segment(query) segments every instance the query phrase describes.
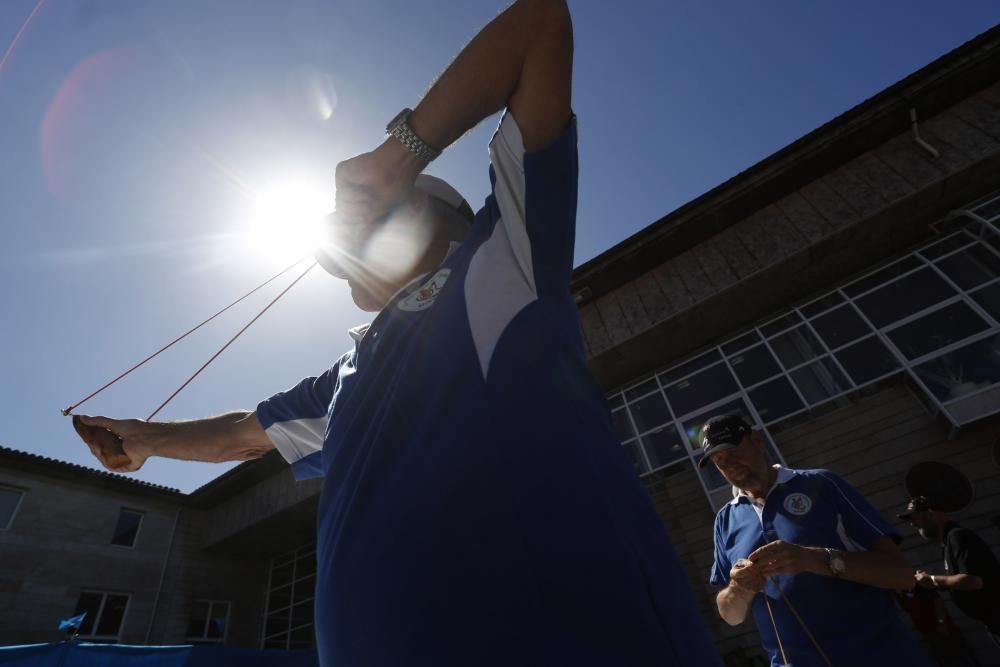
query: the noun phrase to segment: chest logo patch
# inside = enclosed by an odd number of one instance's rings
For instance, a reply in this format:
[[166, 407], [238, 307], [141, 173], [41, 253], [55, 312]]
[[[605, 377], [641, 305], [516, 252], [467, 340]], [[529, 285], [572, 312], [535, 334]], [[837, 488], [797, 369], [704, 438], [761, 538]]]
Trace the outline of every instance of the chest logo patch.
[[451, 269], [442, 269], [421, 286], [401, 300], [397, 303], [397, 307], [401, 310], [409, 312], [421, 311], [430, 307], [435, 301], [438, 295], [445, 284], [451, 272]]
[[791, 514], [798, 516], [802, 516], [808, 513], [812, 507], [812, 501], [809, 497], [802, 493], [793, 493], [785, 498], [783, 505], [785, 510]]

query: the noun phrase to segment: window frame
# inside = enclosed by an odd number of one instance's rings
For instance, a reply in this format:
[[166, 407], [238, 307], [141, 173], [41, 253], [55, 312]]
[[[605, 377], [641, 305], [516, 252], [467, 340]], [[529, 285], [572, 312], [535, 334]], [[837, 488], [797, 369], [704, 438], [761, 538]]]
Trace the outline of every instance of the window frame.
[[[988, 220], [975, 214], [975, 209], [962, 212], [973, 221], [956, 231], [951, 231], [844, 281], [840, 286], [811, 295], [799, 304], [768, 315], [756, 325], [731, 334], [655, 372], [641, 376], [608, 394], [610, 411], [623, 411], [633, 434], [620, 441], [623, 447], [635, 447], [639, 456], [637, 472], [642, 477], [681, 465], [686, 458], [696, 467], [697, 452], [682, 424], [693, 415], [740, 400], [783, 465], [783, 458], [768, 429], [842, 403], [866, 388], [900, 375], [907, 377], [923, 392], [929, 404], [948, 419], [955, 428], [1000, 412], [1000, 380], [948, 400], [939, 400], [915, 371], [916, 367], [980, 341], [1000, 335], [1000, 317], [994, 317], [972, 297], [980, 290], [1000, 284], [1000, 274], [963, 289], [939, 264], [953, 255], [976, 250], [977, 246], [1000, 261], [1000, 212]], [[982, 330], [910, 359], [891, 341], [890, 334], [897, 329], [961, 301], [989, 326]], [[934, 303], [883, 326], [876, 326], [860, 307], [858, 300], [910, 275], [928, 270], [955, 293]], [[718, 366], [726, 366], [737, 390], [680, 416], [671, 402], [667, 389]], [[895, 365], [892, 369], [858, 383], [838, 357], [839, 353], [872, 338], [879, 342]], [[804, 407], [765, 421], [749, 393], [783, 376], [790, 384]], [[832, 348], [814, 326], [815, 320], [843, 307], [850, 308], [868, 330], [846, 342]], [[814, 364], [823, 364], [843, 375], [837, 379], [838, 390], [810, 404], [793, 374]], [[687, 449], [687, 456], [656, 467], [643, 443], [644, 436], [672, 425]], [[786, 368], [771, 341], [799, 327], [819, 344], [814, 356]], [[751, 385], [744, 385], [731, 360], [758, 346], [768, 352], [778, 371]], [[640, 433], [630, 407], [656, 393], [666, 406], [670, 421]], [[987, 391], [997, 394], [996, 407], [968, 417], [957, 414], [971, 412], [967, 405], [957, 405]], [[898, 273], [887, 272], [884, 279], [852, 294], [848, 287], [868, 279], [896, 263], [910, 267]], [[946, 252], [921, 254], [928, 249], [952, 237], [956, 238]], [[701, 474], [697, 475], [712, 506], [719, 489], [707, 489]], [[976, 205], [978, 209], [1000, 202], [1000, 195]], [[639, 395], [634, 391], [649, 382], [649, 390]], [[693, 364], [695, 371], [676, 373]], [[826, 301], [822, 309], [815, 304]]]
[[[79, 634], [78, 637], [82, 639], [99, 640], [109, 640], [120, 641], [123, 629], [130, 610], [132, 598], [132, 594], [116, 591], [110, 591], [95, 589], [81, 589], [77, 598], [77, 607], [79, 606], [80, 598], [86, 594], [92, 594], [101, 595], [101, 601], [98, 607], [98, 611], [94, 618], [92, 627], [94, 632], [90, 634]], [[101, 635], [96, 633], [104, 614], [107, 603], [110, 596], [124, 597], [126, 601], [125, 606], [116, 634], [112, 635]]]
[[[308, 603], [311, 609], [315, 598], [315, 578], [318, 570], [315, 566], [303, 574], [299, 573], [300, 562], [310, 558], [316, 559], [316, 544], [311, 543], [280, 555], [270, 560], [268, 571], [267, 593], [260, 638], [260, 648], [280, 648], [291, 650], [302, 647], [292, 646], [292, 634], [306, 628], [313, 628], [312, 637], [312, 646], [315, 646], [315, 616], [313, 611], [310, 622], [294, 625], [293, 609]], [[286, 611], [288, 618], [286, 627], [282, 630], [268, 634], [268, 619], [271, 615]], [[286, 583], [274, 586], [274, 572], [277, 567], [283, 567], [292, 564], [292, 575]], [[296, 597], [296, 585], [312, 577], [314, 581], [310, 594], [300, 598]], [[272, 597], [275, 592], [288, 590], [289, 602], [272, 608]], [[280, 643], [284, 646], [274, 646]]]
[[8, 491], [19, 494], [13, 509], [8, 520], [5, 525], [0, 526], [0, 532], [4, 532], [10, 530], [24, 500], [27, 493], [27, 489], [17, 487], [5, 484], [0, 484], [0, 491]]
[[[190, 643], [207, 644], [225, 644], [227, 640], [230, 623], [230, 618], [232, 610], [232, 605], [230, 601], [204, 598], [199, 598], [192, 601], [191, 615], [193, 615], [194, 607], [201, 603], [208, 603], [208, 610], [202, 630], [201, 636], [196, 636], [185, 633], [185, 641]], [[213, 610], [216, 605], [225, 605], [226, 610], [222, 636], [217, 638], [212, 638], [207, 636], [209, 625], [213, 618]]]
[[[128, 507], [119, 507], [118, 518], [112, 531], [110, 545], [118, 548], [129, 549], [135, 549], [138, 542], [139, 537], [143, 525], [146, 512]], [[135, 535], [130, 544], [120, 544], [115, 542], [117, 527], [124, 513], [129, 513], [138, 515], [139, 521], [135, 531]]]

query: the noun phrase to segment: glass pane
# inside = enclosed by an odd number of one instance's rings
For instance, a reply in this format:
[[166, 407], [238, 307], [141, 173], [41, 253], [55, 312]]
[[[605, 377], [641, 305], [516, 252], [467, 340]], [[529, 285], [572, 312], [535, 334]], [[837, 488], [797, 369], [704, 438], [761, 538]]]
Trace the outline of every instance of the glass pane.
[[836, 305], [844, 301], [843, 296], [838, 292], [833, 292], [829, 294], [801, 307], [800, 310], [805, 317], [812, 317], [831, 308]]
[[681, 378], [685, 377], [710, 364], [721, 360], [721, 356], [718, 349], [713, 349], [708, 352], [690, 361], [673, 368], [660, 375], [660, 382], [665, 385], [670, 384]]
[[220, 602], [214, 602], [212, 605], [212, 610], [207, 629], [206, 637], [210, 639], [222, 639], [225, 635], [225, 630], [229, 611], [229, 607], [228, 603]]
[[315, 552], [311, 552], [298, 558], [296, 564], [296, 576], [300, 577], [315, 573], [316, 569], [316, 557]]
[[294, 629], [291, 634], [291, 638], [292, 642], [298, 644], [299, 642], [303, 642], [310, 646], [314, 639], [314, 627], [310, 623], [310, 625]]
[[929, 260], [933, 260], [972, 242], [972, 239], [964, 233], [959, 232], [948, 237], [939, 242], [929, 246], [920, 250], [918, 253]]
[[293, 573], [293, 562], [290, 561], [285, 564], [273, 567], [271, 571], [271, 584], [272, 588], [284, 585], [291, 582]]
[[731, 358], [730, 363], [736, 376], [744, 387], [748, 387], [780, 373], [780, 368], [765, 345], [759, 345]]
[[898, 277], [902, 274], [917, 268], [923, 264], [918, 259], [912, 256], [908, 256], [902, 260], [890, 265], [843, 288], [843, 291], [852, 298], [862, 293], [872, 289], [883, 283]]
[[280, 639], [272, 639], [266, 640], [263, 644], [263, 648], [268, 649], [286, 649], [287, 645], [287, 636]]
[[972, 297], [976, 302], [982, 308], [997, 321], [1000, 321], [1000, 282], [981, 289], [971, 294]]
[[858, 299], [856, 303], [874, 325], [878, 327], [884, 327], [902, 318], [934, 305], [954, 295], [955, 291], [939, 276], [928, 267], [896, 281]]
[[761, 418], [765, 423], [773, 421], [804, 408], [801, 400], [787, 378], [782, 376], [755, 389], [748, 392], [749, 397]]
[[786, 369], [790, 368], [805, 362], [825, 352], [821, 344], [809, 328], [804, 325], [798, 328], [780, 335], [771, 340], [770, 344], [775, 354]]
[[734, 354], [747, 347], [760, 341], [760, 336], [756, 331], [752, 331], [728, 342], [721, 346], [723, 351], [727, 356]]
[[627, 411], [624, 407], [612, 413], [613, 423], [617, 437], [621, 442], [632, 438], [635, 434]]
[[93, 630], [103, 597], [101, 593], [82, 593], [79, 599], [75, 610], [72, 616], [76, 616], [82, 613], [87, 613], [81, 624], [79, 630], [79, 634], [85, 636], [93, 634]]
[[294, 583], [294, 598], [296, 602], [302, 601], [314, 597], [315, 585], [315, 575], [311, 575]]
[[265, 632], [266, 636], [270, 636], [286, 632], [289, 627], [289, 610], [284, 611], [268, 615], [265, 625]]
[[938, 399], [944, 401], [956, 398], [988, 386], [1000, 380], [1000, 336], [993, 336], [958, 349], [915, 367], [914, 370]]
[[842, 394], [852, 388], [849, 381], [829, 357], [825, 357], [819, 361], [791, 373], [792, 378], [809, 405], [817, 404], [833, 396]]
[[767, 337], [771, 336], [798, 324], [801, 322], [801, 317], [797, 312], [793, 311], [775, 320], [773, 320], [760, 327], [761, 332]]
[[206, 622], [209, 614], [209, 603], [205, 601], [199, 601], [194, 604], [188, 626], [186, 636], [189, 638], [204, 638]]
[[1000, 198], [996, 198], [981, 205], [973, 211], [982, 218], [989, 220], [995, 216], [1000, 215]]
[[855, 384], [860, 385], [876, 378], [881, 377], [899, 369], [900, 365], [895, 356], [877, 337], [873, 336], [833, 354], [853, 380]]
[[686, 457], [686, 449], [674, 425], [669, 425], [641, 438], [643, 446], [653, 468], [659, 468], [682, 459]]
[[121, 625], [125, 614], [128, 597], [123, 595], [112, 595], [108, 594], [106, 598], [105, 604], [95, 632], [95, 636], [117, 637], [120, 631]]
[[623, 399], [621, 393], [615, 394], [608, 398], [608, 403], [609, 409], [614, 409], [619, 407], [623, 405]]
[[729, 370], [725, 365], [721, 363], [708, 368], [689, 378], [681, 381], [667, 388], [666, 393], [676, 415], [683, 415], [738, 391], [738, 387]]
[[119, 515], [118, 520], [112, 537], [111, 544], [130, 547], [134, 545], [141, 521], [142, 517], [142, 513], [121, 509]]
[[1000, 258], [980, 243], [972, 247], [949, 256], [939, 261], [938, 266], [963, 290], [971, 289], [1000, 275]]
[[4, 488], [0, 488], [0, 530], [7, 529], [11, 523], [21, 497], [22, 492], [16, 490]]
[[291, 627], [298, 627], [302, 625], [313, 623], [313, 602], [311, 601], [298, 604], [292, 608], [291, 621]]
[[635, 425], [639, 433], [643, 433], [670, 421], [670, 415], [662, 394], [657, 392], [629, 406]]
[[629, 460], [638, 473], [642, 474], [650, 471], [640, 451], [640, 445], [638, 440], [633, 441], [623, 445], [624, 450]]
[[835, 349], [872, 332], [870, 328], [852, 306], [848, 304], [827, 313], [812, 321], [812, 325], [818, 334], [830, 349]]
[[915, 359], [989, 328], [987, 323], [964, 302], [956, 302], [887, 333], [888, 337], [908, 359]]
[[292, 586], [286, 585], [277, 589], [273, 589], [270, 593], [269, 602], [269, 610], [274, 611], [290, 605], [292, 600]]
[[637, 398], [645, 395], [657, 390], [658, 386], [654, 378], [625, 391], [625, 396], [626, 400], [631, 401]]

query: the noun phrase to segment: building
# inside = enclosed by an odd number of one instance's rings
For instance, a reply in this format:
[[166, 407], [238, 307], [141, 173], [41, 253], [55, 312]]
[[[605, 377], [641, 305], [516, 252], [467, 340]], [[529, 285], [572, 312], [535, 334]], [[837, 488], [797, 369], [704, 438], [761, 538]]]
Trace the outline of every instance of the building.
[[[699, 473], [690, 436], [710, 414], [739, 410], [764, 430], [774, 458], [793, 467], [829, 467], [845, 477], [890, 518], [906, 503], [903, 474], [914, 463], [935, 459], [956, 466], [972, 480], [978, 497], [956, 517], [996, 548], [1000, 543], [1000, 101], [1000, 26], [973, 40], [674, 212], [577, 269], [574, 282], [590, 362], [607, 393], [622, 443], [645, 482], [681, 557], [727, 663], [741, 666], [761, 651], [752, 621], [732, 629], [717, 619], [709, 579], [714, 511], [731, 493], [711, 467]], [[236, 645], [297, 648], [312, 643], [313, 546], [318, 482], [296, 484], [276, 453], [240, 466], [190, 495], [5, 449], [0, 455], [0, 530], [0, 594], [13, 603], [0, 605], [0, 644], [51, 640], [56, 621], [86, 607], [96, 617], [86, 636], [133, 642], [223, 641]], [[915, 565], [936, 568], [939, 550], [900, 525], [906, 551]], [[1000, 661], [980, 631], [956, 612], [985, 665]]]

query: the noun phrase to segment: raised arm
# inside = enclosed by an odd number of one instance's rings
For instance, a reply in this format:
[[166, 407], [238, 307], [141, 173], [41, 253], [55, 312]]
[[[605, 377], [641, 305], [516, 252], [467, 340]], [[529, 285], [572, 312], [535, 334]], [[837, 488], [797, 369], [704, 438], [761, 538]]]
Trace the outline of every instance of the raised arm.
[[[558, 137], [570, 119], [573, 43], [571, 19], [565, 0], [518, 0], [480, 31], [432, 86], [408, 120], [417, 135], [432, 147], [443, 150], [482, 120], [505, 107], [513, 114], [521, 130], [527, 151], [540, 149]], [[418, 158], [397, 140], [390, 137], [375, 150], [343, 162], [337, 168], [337, 213], [347, 219], [366, 224], [380, 220], [402, 200], [428, 162]]]
[[105, 467], [115, 472], [131, 472], [139, 469], [149, 457], [154, 456], [184, 460], [211, 462], [240, 461], [258, 458], [272, 449], [273, 445], [262, 428], [255, 413], [240, 411], [197, 420], [166, 422], [150, 422], [134, 419], [121, 420], [98, 416], [74, 416], [72, 424], [81, 438]]

